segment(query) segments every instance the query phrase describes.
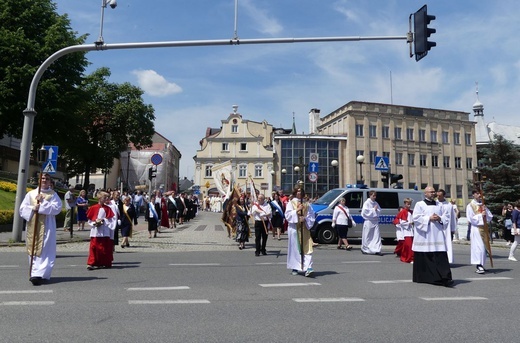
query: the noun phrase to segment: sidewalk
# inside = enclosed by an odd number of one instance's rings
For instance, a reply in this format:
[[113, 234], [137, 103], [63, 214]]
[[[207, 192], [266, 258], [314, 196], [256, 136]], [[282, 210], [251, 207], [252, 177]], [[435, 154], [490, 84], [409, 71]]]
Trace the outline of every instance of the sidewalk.
[[[138, 225], [134, 226], [133, 236], [130, 240], [131, 247], [126, 250], [116, 246], [117, 251], [192, 251], [238, 250], [236, 242], [232, 239], [228, 238], [226, 229], [221, 220], [222, 213], [200, 212], [196, 217], [186, 224], [180, 225], [173, 229], [162, 228], [156, 238], [148, 239], [147, 223], [141, 215], [138, 220]], [[57, 228], [57, 242], [59, 251], [88, 251], [90, 230], [79, 231], [75, 229], [72, 235], [61, 228]], [[22, 242], [16, 243], [12, 242], [12, 232], [0, 232], [0, 249], [24, 250], [25, 245], [25, 230], [22, 234]], [[287, 249], [287, 236], [282, 234], [282, 240], [278, 241], [270, 236], [267, 242], [268, 249]], [[491, 245], [495, 248], [509, 249], [504, 239], [494, 239]], [[246, 246], [246, 251], [253, 251], [254, 241], [254, 232]], [[464, 239], [452, 244], [456, 245], [469, 245], [470, 242]], [[330, 245], [332, 249], [336, 245]]]
[[[148, 226], [142, 215], [138, 220], [138, 225], [134, 226], [133, 236], [130, 240], [130, 248], [115, 247], [117, 252], [155, 251], [233, 251], [238, 251], [238, 243], [227, 237], [227, 230], [221, 220], [222, 213], [200, 212], [197, 216], [189, 222], [172, 229], [166, 228], [161, 228], [161, 233], [157, 233], [157, 238], [148, 238]], [[75, 230], [72, 236], [61, 228], [57, 228], [57, 237], [58, 251], [88, 251], [90, 230], [79, 231]], [[12, 243], [12, 232], [0, 232], [0, 248], [4, 251], [21, 251], [25, 249], [25, 230], [22, 235], [22, 243]], [[269, 236], [267, 244], [269, 250], [280, 250], [287, 247], [287, 236], [283, 234], [281, 242]], [[246, 245], [245, 252], [254, 252], [254, 232]]]

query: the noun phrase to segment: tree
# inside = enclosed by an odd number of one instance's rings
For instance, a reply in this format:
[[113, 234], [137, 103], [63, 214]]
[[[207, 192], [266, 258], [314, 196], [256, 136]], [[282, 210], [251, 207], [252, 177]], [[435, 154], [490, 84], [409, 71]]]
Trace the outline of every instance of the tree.
[[87, 188], [90, 182], [89, 173], [99, 169], [106, 170], [112, 166], [113, 159], [120, 157], [121, 152], [125, 151], [131, 142], [137, 149], [151, 146], [154, 133], [154, 110], [152, 106], [144, 104], [142, 99], [143, 91], [139, 88], [128, 83], [119, 84], [107, 82], [111, 72], [106, 68], [101, 68], [86, 77], [80, 88], [84, 95], [84, 101], [75, 116], [75, 120], [70, 130], [75, 133], [75, 137], [68, 142], [65, 154], [69, 162], [68, 169], [68, 176], [72, 177], [85, 172], [84, 187]]
[[511, 141], [507, 140], [502, 135], [495, 135], [493, 141], [481, 150], [479, 158], [480, 172], [482, 173], [483, 189], [485, 197], [485, 203], [494, 214], [500, 214], [504, 204], [508, 203], [512, 203], [520, 199], [520, 147], [516, 145]]
[[[21, 138], [24, 118], [22, 112], [25, 108], [30, 84], [37, 69], [51, 54], [67, 46], [82, 44], [87, 36], [76, 37], [76, 33], [71, 30], [70, 21], [66, 15], [61, 16], [56, 13], [56, 5], [49, 0], [0, 0], [0, 138], [6, 134]], [[79, 102], [78, 86], [88, 63], [84, 53], [74, 53], [61, 58], [53, 63], [44, 74], [39, 84], [35, 107], [38, 114], [35, 119], [33, 143], [35, 147], [45, 143], [58, 143], [61, 135], [68, 130], [69, 116]]]

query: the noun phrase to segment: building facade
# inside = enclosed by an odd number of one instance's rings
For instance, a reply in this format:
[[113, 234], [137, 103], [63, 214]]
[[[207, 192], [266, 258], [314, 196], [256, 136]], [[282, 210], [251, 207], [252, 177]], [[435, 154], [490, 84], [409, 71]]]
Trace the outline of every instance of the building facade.
[[195, 165], [195, 185], [200, 186], [200, 195], [219, 195], [213, 175], [215, 169], [222, 165], [230, 165], [232, 172], [232, 181], [244, 190], [251, 177], [257, 189], [264, 194], [268, 195], [273, 188], [273, 167], [274, 157], [272, 144], [273, 126], [264, 121], [257, 122], [244, 119], [238, 111], [236, 104], [227, 119], [221, 121], [221, 127], [217, 129], [208, 128], [205, 136], [200, 142], [200, 148], [194, 157]]
[[[469, 120], [469, 113], [464, 112], [353, 101], [341, 107], [324, 117], [316, 128], [317, 133], [323, 135], [346, 135], [345, 147], [340, 147], [339, 162], [340, 184], [354, 183], [362, 176], [369, 187], [383, 187], [381, 172], [375, 169], [376, 157], [388, 157], [390, 173], [403, 175], [398, 187], [424, 189], [427, 185], [445, 189], [448, 198], [456, 198], [460, 205], [467, 203], [471, 190], [469, 185], [477, 160], [475, 122]], [[362, 164], [356, 158], [361, 155], [365, 157]], [[359, 170], [355, 167], [359, 164]]]

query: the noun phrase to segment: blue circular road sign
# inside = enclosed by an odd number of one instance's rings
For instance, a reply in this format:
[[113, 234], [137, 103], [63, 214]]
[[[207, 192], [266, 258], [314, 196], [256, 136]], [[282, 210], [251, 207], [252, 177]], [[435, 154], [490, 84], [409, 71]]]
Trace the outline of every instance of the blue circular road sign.
[[163, 159], [161, 155], [159, 154], [156, 154], [152, 155], [151, 159], [151, 163], [154, 165], [158, 165], [162, 163]]

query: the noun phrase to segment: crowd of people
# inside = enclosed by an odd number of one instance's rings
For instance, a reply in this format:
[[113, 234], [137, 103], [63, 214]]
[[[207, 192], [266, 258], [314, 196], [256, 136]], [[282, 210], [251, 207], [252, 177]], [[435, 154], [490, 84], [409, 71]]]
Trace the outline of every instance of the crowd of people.
[[[161, 232], [161, 228], [174, 228], [178, 224], [189, 222], [197, 213], [199, 204], [198, 197], [184, 193], [176, 195], [174, 191], [163, 192], [157, 191], [150, 196], [143, 191], [136, 191], [132, 194], [127, 192], [121, 193], [117, 190], [96, 190], [93, 196], [97, 199], [97, 203], [90, 206], [86, 191], [82, 189], [76, 197], [70, 186], [64, 197], [66, 214], [64, 225], [64, 231], [73, 231], [73, 216], [76, 208], [77, 230], [81, 231], [85, 229], [85, 224], [90, 230], [90, 239], [89, 252], [87, 260], [87, 269], [111, 268], [114, 258], [114, 251], [119, 244], [122, 249], [130, 247], [130, 240], [140, 215], [144, 213], [144, 220], [148, 222], [149, 238], [155, 237]], [[49, 279], [56, 259], [56, 217], [62, 210], [62, 201], [53, 188], [51, 175], [44, 173], [41, 178], [41, 187], [28, 192], [23, 201], [20, 208], [20, 216], [27, 221], [27, 229], [26, 242], [30, 265], [30, 281], [36, 286]]]
[[[129, 248], [133, 229], [142, 213], [148, 224], [149, 239], [157, 236], [161, 229], [174, 228], [187, 222], [196, 216], [199, 206], [198, 197], [181, 193], [156, 191], [151, 196], [138, 190], [134, 194], [100, 190], [96, 192], [97, 204], [90, 206], [85, 191], [81, 190], [76, 198], [71, 189], [64, 196], [66, 212], [64, 230], [72, 230], [72, 215], [77, 207], [77, 230], [84, 230], [85, 223], [90, 229], [90, 244], [86, 269], [111, 268], [115, 249], [120, 244], [122, 249]], [[239, 250], [245, 250], [254, 229], [255, 256], [267, 255], [267, 240], [271, 231], [273, 238], [279, 240], [284, 232], [288, 238], [287, 267], [293, 275], [313, 276], [313, 254], [314, 244], [309, 231], [314, 225], [315, 215], [309, 199], [302, 188], [296, 188], [289, 197], [281, 191], [274, 192], [267, 198], [258, 192], [253, 196], [248, 193], [237, 194], [222, 205], [222, 211], [229, 214], [228, 236], [236, 240]], [[426, 186], [423, 199], [414, 205], [412, 199], [406, 198], [395, 218], [397, 245], [394, 252], [402, 262], [413, 264], [413, 282], [446, 286], [453, 285], [450, 266], [453, 262], [452, 240], [457, 240], [457, 221], [460, 213], [454, 202], [446, 199], [444, 190]], [[55, 216], [61, 212], [62, 204], [61, 199], [53, 189], [50, 175], [42, 174], [40, 187], [27, 193], [20, 207], [20, 214], [27, 222], [26, 239], [30, 265], [30, 281], [35, 285], [39, 285], [50, 277], [56, 256], [56, 225]], [[487, 257], [491, 255], [484, 227], [494, 218], [491, 212], [483, 203], [480, 191], [472, 191], [473, 198], [466, 208], [471, 248], [470, 263], [474, 265], [478, 274], [484, 274]], [[363, 204], [361, 215], [364, 220], [362, 233], [361, 252], [368, 255], [383, 255], [379, 225], [380, 207], [377, 201], [377, 192], [369, 190], [369, 197]], [[342, 198], [334, 209], [332, 223], [338, 234], [338, 249], [352, 250], [347, 239], [348, 229], [356, 225], [345, 202]], [[509, 261], [517, 261], [513, 255], [520, 241], [520, 203], [505, 205], [502, 214], [511, 235], [505, 237], [510, 245]], [[205, 197], [202, 206], [207, 210]], [[254, 224], [250, 229], [250, 218]]]

